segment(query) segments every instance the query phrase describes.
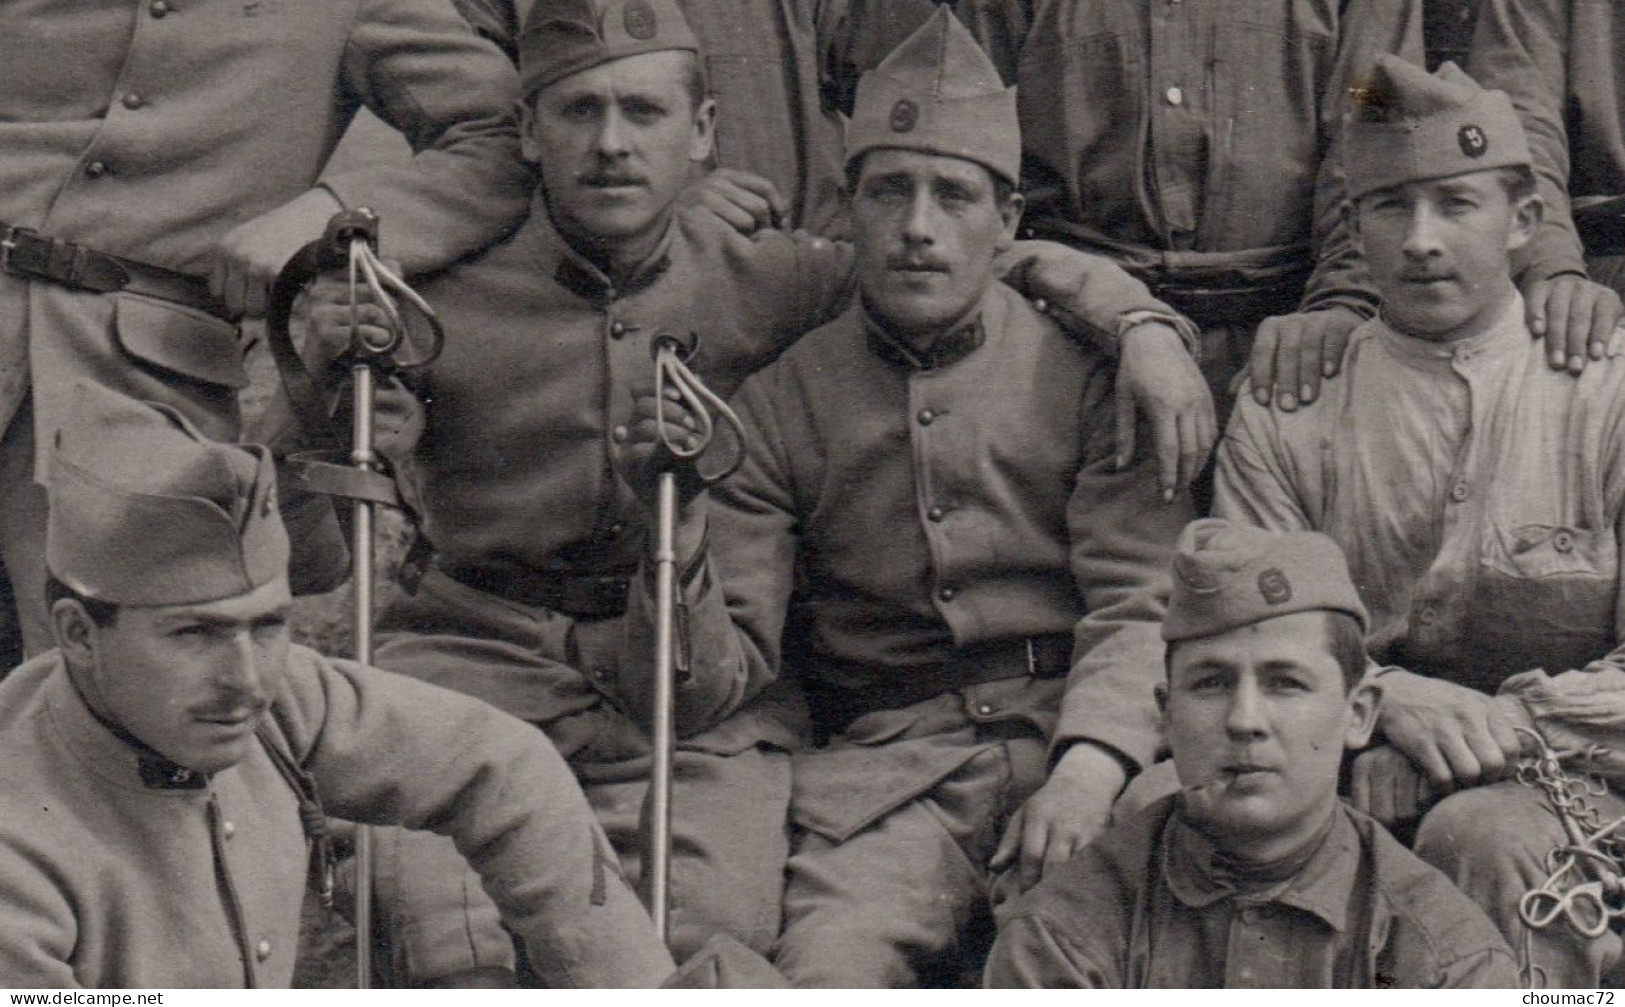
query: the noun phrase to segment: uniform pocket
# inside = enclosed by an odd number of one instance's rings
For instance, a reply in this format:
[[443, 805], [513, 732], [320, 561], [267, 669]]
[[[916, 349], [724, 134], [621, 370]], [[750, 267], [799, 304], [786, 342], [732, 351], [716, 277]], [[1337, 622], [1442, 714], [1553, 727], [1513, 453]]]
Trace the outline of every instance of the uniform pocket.
[[114, 329], [115, 339], [122, 350], [143, 364], [182, 377], [231, 389], [241, 389], [249, 385], [235, 326], [204, 312], [168, 302], [139, 295], [122, 293], [115, 296]]

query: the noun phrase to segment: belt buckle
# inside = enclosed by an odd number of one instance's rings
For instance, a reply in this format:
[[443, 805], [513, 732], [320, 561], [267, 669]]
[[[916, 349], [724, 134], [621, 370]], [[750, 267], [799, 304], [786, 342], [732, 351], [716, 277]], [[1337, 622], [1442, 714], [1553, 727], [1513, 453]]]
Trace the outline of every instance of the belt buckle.
[[11, 261], [13, 254], [18, 247], [18, 240], [19, 236], [26, 238], [35, 234], [31, 229], [20, 227], [10, 227], [5, 230], [4, 237], [0, 239], [0, 272], [15, 273], [19, 275], [27, 275], [13, 269]]

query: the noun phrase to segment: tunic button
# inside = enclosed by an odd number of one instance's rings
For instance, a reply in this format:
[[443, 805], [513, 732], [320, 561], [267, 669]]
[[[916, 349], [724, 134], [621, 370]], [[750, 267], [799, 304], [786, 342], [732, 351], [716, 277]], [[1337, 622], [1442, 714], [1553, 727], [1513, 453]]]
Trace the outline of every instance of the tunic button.
[[1571, 532], [1564, 530], [1558, 530], [1553, 537], [1553, 547], [1555, 551], [1565, 554], [1570, 553], [1574, 547], [1574, 538]]
[[1433, 624], [1437, 618], [1437, 610], [1433, 605], [1428, 604], [1421, 607], [1417, 616], [1419, 622], [1425, 626]]
[[1169, 87], [1165, 93], [1165, 97], [1168, 103], [1172, 106], [1181, 106], [1183, 102], [1183, 94], [1182, 89], [1177, 85]]
[[936, 416], [933, 410], [927, 408], [921, 410], [917, 417], [919, 424], [923, 426], [929, 426], [934, 420]]
[[989, 716], [994, 712], [991, 704], [985, 703], [980, 703], [976, 708], [976, 712], [982, 716]]
[[1454, 484], [1450, 492], [1451, 499], [1458, 503], [1466, 501], [1470, 495], [1470, 486], [1464, 482]]
[[149, 6], [149, 12], [153, 18], [160, 19], [164, 17], [169, 13], [170, 9], [165, 0], [154, 0]]
[[135, 110], [141, 108], [144, 104], [144, 100], [136, 93], [131, 92], [125, 94], [122, 99], [122, 103], [125, 108], [131, 110]]
[[89, 164], [85, 169], [86, 175], [92, 178], [100, 178], [108, 171], [107, 167], [104, 162], [97, 160]]
[[932, 506], [927, 513], [927, 517], [933, 522], [942, 522], [945, 512], [940, 506]]
[[255, 953], [257, 960], [264, 962], [272, 955], [272, 945], [267, 939], [261, 939], [257, 944], [255, 948]]
[[598, 668], [593, 672], [595, 679], [601, 682], [607, 682], [611, 680], [613, 676], [613, 672], [608, 668]]
[[610, 536], [620, 536], [625, 530], [625, 526], [624, 522], [614, 522], [608, 529]]
[[612, 438], [617, 444], [625, 441], [629, 435], [627, 427], [623, 425], [618, 425], [613, 428], [611, 434]]
[[609, 328], [609, 332], [612, 338], [619, 339], [626, 333], [626, 327], [621, 321], [614, 321]]
[[939, 589], [938, 595], [939, 599], [945, 602], [950, 601], [956, 596], [956, 589], [950, 586], [945, 586]]
[[222, 833], [225, 838], [229, 839], [233, 837], [235, 833], [235, 827], [234, 823], [228, 820], [223, 822], [221, 828]]
[[1240, 915], [1243, 922], [1250, 925], [1257, 923], [1260, 917], [1260, 911], [1256, 908], [1250, 906], [1242, 909]]
[[1032, 300], [1032, 306], [1035, 311], [1042, 314], [1047, 312], [1049, 307], [1047, 299], [1042, 297], [1037, 297]]

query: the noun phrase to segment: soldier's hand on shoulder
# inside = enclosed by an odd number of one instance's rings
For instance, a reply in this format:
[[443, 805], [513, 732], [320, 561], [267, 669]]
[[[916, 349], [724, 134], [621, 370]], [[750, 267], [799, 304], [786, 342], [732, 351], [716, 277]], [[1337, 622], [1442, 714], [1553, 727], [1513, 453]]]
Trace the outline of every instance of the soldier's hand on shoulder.
[[1563, 274], [1547, 278], [1526, 278], [1522, 289], [1525, 300], [1526, 322], [1532, 334], [1545, 339], [1548, 361], [1553, 369], [1566, 369], [1575, 376], [1582, 372], [1588, 359], [1601, 359], [1622, 313], [1621, 298], [1614, 290], [1576, 274]]
[[270, 286], [287, 262], [308, 243], [322, 237], [329, 220], [344, 208], [329, 192], [318, 188], [307, 192], [284, 205], [234, 227], [221, 238], [216, 248], [211, 288], [234, 315], [260, 316], [265, 313]]
[[1438, 794], [1499, 780], [1509, 772], [1521, 750], [1521, 743], [1507, 710], [1490, 695], [1468, 687], [1394, 668], [1381, 674], [1382, 700], [1378, 727], [1385, 740], [1416, 764]]
[[1334, 378], [1339, 373], [1350, 333], [1364, 321], [1357, 313], [1339, 306], [1266, 318], [1255, 335], [1248, 367], [1250, 390], [1260, 406], [1273, 401], [1280, 410], [1290, 412], [1317, 399], [1323, 379]]
[[1031, 796], [1011, 818], [989, 867], [996, 872], [1015, 867], [1022, 890], [1036, 884], [1045, 872], [1062, 863], [1089, 844], [1109, 823], [1112, 806], [1127, 780], [1124, 768], [1115, 756], [1089, 742], [1079, 742], [1067, 749], [1044, 785]]
[[1165, 500], [1171, 501], [1179, 490], [1189, 485], [1199, 475], [1217, 439], [1217, 421], [1213, 396], [1198, 366], [1175, 329], [1163, 323], [1149, 320], [1131, 328], [1122, 336], [1116, 384], [1116, 463], [1120, 469], [1132, 461], [1136, 448], [1136, 409], [1148, 417], [1153, 432], [1159, 484]]

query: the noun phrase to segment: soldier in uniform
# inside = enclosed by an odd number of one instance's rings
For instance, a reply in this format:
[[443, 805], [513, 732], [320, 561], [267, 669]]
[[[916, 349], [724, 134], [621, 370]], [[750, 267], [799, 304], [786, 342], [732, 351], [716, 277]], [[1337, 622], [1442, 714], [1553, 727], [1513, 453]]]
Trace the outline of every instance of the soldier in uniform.
[[1602, 357], [1621, 312], [1620, 294], [1625, 291], [1625, 230], [1617, 207], [1585, 228], [1584, 208], [1625, 195], [1625, 53], [1617, 41], [1625, 23], [1617, 4], [1564, 0], [1480, 0], [1468, 69], [1484, 85], [1510, 94], [1528, 136], [1539, 194], [1546, 209], [1538, 233], [1516, 258], [1528, 324], [1535, 335], [1545, 334], [1550, 365], [1578, 373], [1589, 360]]
[[[530, 185], [512, 123], [514, 73], [497, 49], [476, 37], [445, 0], [290, 0], [219, 3], [202, 0], [124, 0], [90, 5], [20, 0], [0, 5], [0, 429], [0, 549], [31, 652], [51, 646], [44, 599], [45, 472], [50, 444], [71, 402], [68, 392], [80, 379], [174, 405], [211, 437], [233, 439], [238, 433], [237, 392], [247, 384], [234, 318], [258, 312], [269, 278], [343, 206], [370, 206], [383, 216], [386, 250], [412, 272], [436, 267], [490, 242], [521, 217]], [[363, 103], [406, 133], [417, 153], [408, 163], [358, 168], [311, 188], [345, 126]]]
[[[677, 207], [691, 167], [709, 155], [716, 108], [705, 92], [701, 47], [673, 0], [540, 0], [518, 45], [524, 90], [523, 145], [543, 176], [530, 217], [510, 241], [421, 285], [451, 334], [444, 354], [414, 386], [428, 406], [423, 436], [394, 450], [437, 556], [412, 594], [398, 599], [381, 615], [377, 663], [478, 696], [543, 728], [572, 765], [630, 874], [638, 872], [649, 762], [647, 678], [629, 670], [622, 614], [647, 531], [639, 507], [611, 468], [628, 435], [634, 383], [652, 381], [651, 343], [662, 332], [698, 337], [690, 364], [724, 396], [803, 333], [836, 316], [851, 296], [851, 248], [806, 234], [766, 231], [747, 238], [704, 209]], [[735, 702], [680, 711], [673, 944], [680, 958], [718, 930], [764, 952], [779, 933], [791, 749], [804, 733], [784, 686], [735, 695]], [[428, 967], [417, 960], [471, 947], [472, 962], [506, 966], [508, 942], [491, 907], [443, 841], [402, 836], [402, 926], [411, 975]], [[1040, 290], [1097, 333], [1180, 343], [1180, 320], [1114, 265], [1051, 245], [1059, 271], [1026, 270], [1030, 281], [1065, 278]], [[319, 345], [349, 344], [347, 287], [337, 281], [320, 284], [313, 298]], [[412, 937], [434, 930], [438, 919], [476, 937], [458, 944]]]
[[[792, 756], [794, 842], [776, 963], [792, 983], [811, 986], [895, 986], [926, 981], [956, 967], [999, 867], [1035, 877], [1045, 863], [1063, 859], [1100, 829], [1127, 773], [1152, 758], [1157, 725], [1123, 716], [1149, 700], [1161, 651], [1156, 636], [1170, 547], [1190, 512], [1187, 498], [1164, 504], [1149, 464], [1114, 464], [1111, 366], [993, 278], [993, 260], [1013, 242], [1022, 201], [1014, 192], [1021, 153], [1014, 98], [967, 30], [944, 9], [930, 19], [861, 84], [847, 144], [848, 198], [857, 247], [860, 299], [744, 384], [736, 399], [750, 451], [737, 475], [685, 507], [678, 537], [684, 614], [677, 620], [690, 679], [678, 688], [678, 712], [726, 709], [791, 679], [806, 690], [824, 745]], [[653, 396], [642, 396], [622, 467], [649, 507], [657, 430]], [[635, 634], [650, 632], [649, 584], [637, 578], [628, 621]]]
[[[1421, 819], [1415, 847], [1481, 905], [1545, 981], [1563, 987], [1592, 985], [1621, 957], [1621, 937], [1610, 929], [1589, 939], [1560, 925], [1526, 934], [1519, 898], [1546, 878], [1548, 852], [1569, 840], [1540, 791], [1507, 779], [1530, 731], [1556, 751], [1608, 750], [1596, 769], [1610, 778], [1623, 774], [1616, 727], [1625, 717], [1619, 546], [1625, 518], [1625, 363], [1619, 333], [1577, 379], [1548, 367], [1544, 346], [1532, 338], [1509, 258], [1539, 231], [1541, 211], [1524, 131], [1506, 93], [1485, 90], [1450, 63], [1434, 75], [1395, 57], [1383, 57], [1346, 128], [1351, 227], [1383, 302], [1383, 314], [1356, 330], [1344, 355], [1344, 375], [1312, 409], [1286, 414], [1241, 402], [1220, 448], [1215, 507], [1221, 515], [1272, 529], [1324, 531], [1343, 548], [1370, 615], [1370, 651], [1384, 665], [1377, 746], [1354, 762], [1353, 797], [1385, 822]], [[1625, 813], [1625, 799], [1607, 791], [1589, 798], [1606, 819]]]
[[618, 874], [606, 840], [565, 763], [537, 731], [475, 700], [289, 644], [288, 539], [275, 504], [274, 469], [266, 450], [210, 443], [171, 406], [152, 407], [83, 382], [52, 453], [48, 543], [52, 624], [59, 647], [28, 661], [0, 684], [0, 874], [6, 889], [0, 921], [0, 978], [19, 987], [276, 987], [291, 982], [308, 867], [307, 830], [319, 827], [324, 810], [366, 822], [432, 827], [451, 837], [476, 868], [540, 971], [557, 985], [655, 985], [673, 966], [642, 907]]
[[987, 969], [988, 986], [1096, 988], [1374, 988], [1510, 987], [1517, 984], [1516, 962], [1492, 923], [1436, 869], [1421, 862], [1374, 821], [1340, 802], [1336, 788], [1346, 752], [1364, 747], [1375, 724], [1381, 688], [1366, 677], [1366, 614], [1337, 546], [1320, 533], [1271, 533], [1211, 518], [1191, 524], [1182, 534], [1163, 637], [1167, 642], [1167, 679], [1157, 692], [1182, 792], [1120, 823], [1024, 896], [1005, 917]]

